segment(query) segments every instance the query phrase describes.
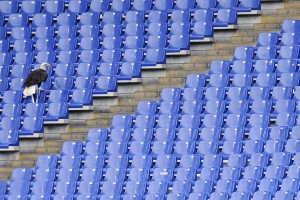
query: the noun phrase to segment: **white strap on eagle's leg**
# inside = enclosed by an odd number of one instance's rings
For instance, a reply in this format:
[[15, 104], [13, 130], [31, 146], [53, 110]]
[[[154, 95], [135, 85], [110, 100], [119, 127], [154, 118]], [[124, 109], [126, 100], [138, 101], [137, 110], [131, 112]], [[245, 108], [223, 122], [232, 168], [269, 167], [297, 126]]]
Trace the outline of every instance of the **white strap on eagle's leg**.
[[32, 99], [32, 102], [35, 103], [35, 101], [33, 95], [31, 95]]

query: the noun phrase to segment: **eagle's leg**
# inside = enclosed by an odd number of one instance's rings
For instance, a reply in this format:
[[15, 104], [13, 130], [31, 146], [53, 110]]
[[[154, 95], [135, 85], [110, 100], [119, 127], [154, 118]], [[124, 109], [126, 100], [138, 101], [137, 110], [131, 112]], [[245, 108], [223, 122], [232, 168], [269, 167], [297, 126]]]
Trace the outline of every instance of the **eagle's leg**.
[[33, 95], [31, 95], [32, 99], [32, 102], [35, 103], [35, 101]]
[[36, 103], [38, 103], [40, 97], [40, 93], [42, 89], [40, 86], [37, 90], [36, 95]]

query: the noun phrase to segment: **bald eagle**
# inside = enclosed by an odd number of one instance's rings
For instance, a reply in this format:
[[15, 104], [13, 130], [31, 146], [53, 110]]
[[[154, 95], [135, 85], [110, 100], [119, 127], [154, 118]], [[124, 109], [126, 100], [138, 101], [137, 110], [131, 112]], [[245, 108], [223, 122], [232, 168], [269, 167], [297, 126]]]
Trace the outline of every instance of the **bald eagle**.
[[35, 70], [30, 73], [29, 74], [25, 81], [23, 85], [24, 89], [23, 93], [25, 99], [27, 96], [31, 96], [32, 97], [32, 101], [35, 102], [33, 96], [36, 92], [37, 89], [37, 96], [36, 100], [38, 101], [41, 84], [47, 80], [48, 76], [48, 74], [46, 70], [46, 67], [50, 66], [50, 64], [45, 62], [41, 64], [39, 69]]

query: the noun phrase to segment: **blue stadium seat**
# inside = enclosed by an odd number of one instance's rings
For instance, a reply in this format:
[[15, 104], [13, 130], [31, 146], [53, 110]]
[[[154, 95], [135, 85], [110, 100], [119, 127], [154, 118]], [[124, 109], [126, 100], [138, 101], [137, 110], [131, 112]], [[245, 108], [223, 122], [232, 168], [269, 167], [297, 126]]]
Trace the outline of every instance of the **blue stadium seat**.
[[282, 180], [281, 190], [285, 192], [294, 192], [298, 191], [299, 187], [299, 182], [298, 184], [297, 179], [287, 177], [283, 179]]
[[297, 86], [299, 82], [299, 78], [298, 74], [294, 73], [282, 73], [280, 79], [279, 83], [277, 84], [280, 86], [285, 86], [292, 87]]
[[[157, 130], [156, 128], [155, 136], [155, 140], [158, 141], [173, 141], [175, 137], [176, 133], [176, 129], [174, 128], [158, 128]], [[149, 139], [152, 139], [152, 136], [147, 136], [151, 138]], [[179, 131], [180, 133], [180, 130]]]
[[[42, 13], [38, 13], [33, 16], [32, 24], [32, 28], [43, 27], [51, 27], [53, 24], [53, 16], [49, 15], [51, 14]], [[53, 2], [51, 1], [46, 1], [49, 2]]]
[[60, 13], [59, 15], [58, 13], [57, 19], [57, 23], [56, 25], [57, 27], [62, 26], [69, 26], [76, 25], [76, 15], [73, 13]]
[[27, 76], [31, 71], [31, 66], [29, 65], [13, 65], [11, 69], [11, 73], [10, 77], [13, 78], [23, 78], [27, 77]]
[[168, 115], [174, 114], [178, 114], [179, 113], [180, 105], [178, 102], [166, 101], [164, 101], [160, 103], [159, 114]]
[[277, 66], [276, 69], [277, 74], [288, 73], [296, 72], [298, 67], [297, 66], [297, 61], [293, 60], [284, 59], [282, 60], [278, 60]]
[[289, 166], [291, 162], [291, 158], [292, 158], [291, 154], [283, 152], [277, 152], [273, 154], [272, 159], [271, 165], [278, 166]]
[[218, 168], [209, 168], [203, 167], [200, 172], [200, 179], [203, 180], [208, 180], [217, 181], [219, 178], [220, 169]]
[[[168, 20], [168, 15], [166, 11], [164, 10], [153, 10], [151, 11], [150, 11], [148, 16], [147, 23], [166, 23]], [[158, 2], [160, 1], [156, 1], [156, 3]], [[171, 1], [170, 3], [172, 3]]]
[[31, 39], [31, 31], [30, 27], [13, 27], [11, 31], [10, 39], [11, 41], [25, 39]]
[[[0, 84], [0, 91], [2, 95], [3, 93], [3, 92], [7, 91], [9, 87], [9, 79], [5, 77], [1, 77]], [[9, 72], [9, 68], [8, 71], [6, 72]]]
[[122, 63], [120, 71], [118, 75], [118, 79], [121, 80], [130, 80], [134, 78], [141, 78], [141, 64], [137, 62], [122, 62]]
[[152, 35], [148, 37], [146, 48], [151, 49], [151, 48], [154, 49], [152, 48], [162, 49], [166, 47], [167, 45], [167, 38], [166, 36], [156, 35], [158, 36], [154, 35]]
[[280, 33], [282, 34], [285, 33], [294, 33], [298, 31], [296, 30], [299, 30], [300, 25], [300, 21], [298, 20], [284, 20], [282, 26]]
[[79, 23], [81, 26], [86, 25], [91, 25], [89, 26], [94, 25], [99, 25], [100, 18], [98, 13], [90, 12], [83, 12], [85, 13], [81, 13]]
[[250, 46], [245, 46], [243, 47], [237, 47], [235, 50], [233, 60], [251, 60], [253, 57], [254, 52], [254, 48]]
[[227, 117], [225, 125], [225, 127], [234, 127], [232, 128], [244, 127], [246, 123], [246, 116], [243, 114], [228, 114]]
[[[56, 59], [56, 55], [55, 51], [41, 51], [37, 53], [36, 56], [35, 64], [39, 64], [44, 62], [53, 63], [54, 63]], [[31, 59], [33, 59], [30, 54], [20, 55], [23, 56], [27, 56], [23, 58], [25, 60], [20, 62], [22, 63], [19, 64], [24, 64], [32, 62]], [[22, 57], [21, 58], [22, 60]]]
[[127, 150], [127, 144], [124, 142], [110, 142], [107, 147], [107, 154], [110, 155], [126, 154]]
[[275, 62], [267, 60], [256, 60], [254, 66], [253, 73], [255, 74], [268, 73], [272, 73], [274, 70], [275, 66]]
[[70, 182], [62, 181], [58, 181], [56, 187], [55, 193], [53, 194], [64, 195], [73, 195], [75, 193], [76, 189], [76, 182]]
[[101, 63], [99, 67], [99, 70], [97, 75], [100, 76], [116, 76], [118, 74], [119, 70], [119, 64], [115, 62], [111, 62], [113, 63]]
[[[167, 192], [168, 184], [167, 182], [159, 181], [149, 181], [148, 194], [150, 194], [165, 195]], [[152, 199], [151, 197], [150, 199]]]
[[279, 184], [277, 179], [269, 178], [271, 179], [267, 178], [263, 178], [260, 182], [259, 190], [261, 191], [265, 191], [269, 192], [274, 193], [276, 192], [278, 187], [279, 187]]
[[1, 120], [0, 130], [19, 130], [21, 123], [21, 121], [19, 117], [2, 117]]
[[230, 87], [228, 90], [227, 96], [227, 100], [243, 100], [247, 98], [248, 94], [247, 88], [241, 87]]
[[82, 50], [88, 49], [86, 50], [91, 49], [98, 49], [100, 45], [100, 40], [98, 38], [90, 37], [83, 37], [82, 39], [81, 37], [79, 49], [84, 49]]
[[229, 102], [227, 113], [233, 113], [238, 114], [247, 113], [249, 108], [248, 102], [243, 100], [233, 100]]
[[133, 126], [140, 128], [153, 128], [155, 126], [155, 122], [156, 120], [154, 115], [137, 115], [135, 121], [135, 125]]
[[64, 2], [60, 1], [46, 1], [44, 5], [44, 12], [48, 14], [55, 15], [57, 15], [64, 12]]
[[95, 168], [83, 168], [81, 179], [83, 181], [92, 181], [97, 182], [102, 180], [102, 173], [103, 173], [101, 169]]
[[132, 4], [131, 10], [142, 11], [147, 11], [152, 9], [153, 1], [154, 0], [148, 0], [144, 1], [134, 0], [132, 3]]
[[107, 168], [105, 174], [105, 179], [103, 180], [108, 181], [120, 181], [120, 182], [124, 181], [126, 173], [126, 169], [114, 168]]
[[190, 181], [194, 181], [196, 176], [196, 169], [190, 168], [178, 168], [176, 175], [176, 180], [182, 181], [186, 180]]
[[80, 76], [76, 77], [76, 80], [75, 80], [73, 89], [83, 89], [81, 90], [93, 89], [94, 87], [95, 81], [94, 77], [84, 76]]
[[174, 173], [172, 168], [154, 168], [152, 178], [151, 180], [158, 181], [168, 182], [172, 181]]
[[99, 76], [98, 80], [97, 81], [97, 85], [96, 85], [94, 90], [93, 91], [94, 94], [105, 94], [109, 92], [116, 92], [117, 90], [117, 78], [114, 76]]
[[[145, 29], [144, 24], [130, 23], [126, 24], [125, 27], [124, 36], [140, 36], [144, 35]], [[151, 32], [154, 31], [152, 27], [154, 25], [149, 25], [148, 29], [148, 33], [150, 30]], [[121, 29], [121, 28], [117, 29], [116, 33], [119, 34], [119, 31], [120, 29], [120, 31], [121, 32]], [[110, 34], [106, 34], [109, 36], [110, 36]], [[104, 32], [101, 33], [104, 34]], [[159, 23], [154, 23], [157, 24]], [[121, 33], [120, 33], [120, 34], [121, 36]]]
[[257, 77], [256, 82], [256, 86], [266, 87], [275, 86], [277, 80], [276, 79], [276, 75], [271, 73], [261, 73], [263, 74], [258, 74]]
[[257, 185], [257, 181], [254, 179], [241, 179], [238, 181], [237, 190], [237, 191], [242, 192], [254, 193], [256, 191]]
[[89, 141], [99, 142], [100, 141], [106, 141], [108, 132], [108, 130], [104, 128], [91, 128], [90, 130], [89, 128], [87, 139], [86, 141], [88, 142]]
[[87, 155], [103, 155], [105, 150], [105, 143], [103, 142], [87, 142], [85, 147], [85, 151], [84, 154]]
[[196, 5], [196, 1], [194, 0], [185, 1], [183, 0], [178, 0], [180, 1], [176, 1], [176, 3], [174, 7], [174, 9], [183, 10], [189, 10], [194, 9]]
[[270, 200], [272, 199], [272, 194], [268, 191], [256, 191], [253, 195], [253, 200], [263, 199]]
[[54, 27], [50, 26], [40, 26], [36, 28], [34, 38], [35, 40], [40, 39], [50, 39], [54, 37]]
[[122, 190], [122, 184], [119, 182], [108, 181], [104, 181], [102, 187], [101, 191], [101, 195], [120, 195], [120, 194]]
[[26, 14], [30, 16], [32, 16], [37, 13], [40, 13], [42, 8], [42, 3], [39, 1], [23, 1], [21, 4], [21, 8], [20, 12]]
[[104, 12], [109, 10], [110, 2], [111, 1], [103, 1], [93, 0], [90, 2], [90, 6], [89, 11], [96, 13], [99, 13]]
[[77, 67], [76, 74], [76, 76], [91, 76], [95, 75], [97, 71], [97, 67], [95, 63], [90, 63], [92, 64], [86, 63], [79, 63]]
[[225, 87], [229, 85], [229, 76], [226, 74], [211, 74], [209, 79], [208, 86], [209, 87]]
[[267, 140], [269, 136], [269, 132], [268, 128], [252, 127], [251, 129], [250, 127], [249, 134], [248, 138], [251, 140], [263, 140], [263, 141]]
[[77, 27], [73, 25], [61, 25], [63, 26], [59, 26], [57, 30], [57, 37], [60, 38], [58, 41], [58, 43], [61, 39], [66, 40], [68, 39], [72, 39], [74, 40], [77, 35]]
[[123, 11], [124, 12], [128, 11], [130, 8], [131, 4], [130, 0], [115, 0], [111, 2], [111, 6], [110, 11], [121, 12]]
[[123, 49], [140, 49], [144, 47], [144, 42], [145, 44], [144, 37], [134, 36], [127, 36], [125, 40], [124, 39], [124, 44]]
[[143, 60], [144, 54], [143, 50], [141, 49], [125, 49], [124, 54], [122, 59], [123, 63], [126, 62], [141, 62]]
[[[50, 181], [42, 182], [44, 181], [37, 181], [33, 182], [32, 190], [31, 194], [34, 195], [39, 195], [50, 196], [52, 193], [54, 183]], [[31, 197], [32, 199], [32, 196]], [[49, 198], [50, 200], [50, 197]]]
[[281, 46], [279, 52], [278, 60], [279, 59], [297, 59], [299, 56], [299, 47], [297, 46]]
[[60, 119], [64, 119], [68, 118], [68, 104], [64, 103], [50, 103], [49, 106], [48, 111], [44, 118], [45, 121], [58, 121]]
[[215, 60], [211, 62], [209, 72], [207, 73], [212, 74], [227, 74], [229, 72], [230, 66], [230, 62], [227, 60]]
[[[217, 182], [215, 191], [219, 193], [232, 193], [234, 190], [236, 185], [235, 181], [231, 180], [221, 180], [223, 179], [217, 181]], [[220, 198], [225, 199], [224, 195], [223, 197]]]
[[20, 135], [31, 135], [35, 133], [43, 133], [44, 129], [43, 122], [43, 118], [38, 116], [43, 116], [41, 115], [32, 117], [31, 116], [25, 117], [24, 118], [23, 124], [20, 130]]
[[261, 1], [257, 0], [253, 0], [249, 1], [245, 0], [241, 0], [238, 7], [237, 8], [238, 12], [250, 12], [252, 10], [260, 10], [261, 8]]
[[296, 105], [294, 101], [288, 100], [278, 100], [275, 105], [273, 112], [273, 113], [277, 114], [275, 113], [293, 113], [295, 109]]
[[[187, 195], [189, 194], [191, 190], [191, 186], [192, 186], [190, 181], [181, 181], [177, 180], [173, 182], [173, 188], [172, 193], [175, 194], [183, 194]], [[185, 198], [180, 198], [183, 199]], [[173, 199], [172, 197], [171, 199]]]
[[200, 180], [202, 179], [195, 181], [195, 185], [193, 191], [193, 193], [205, 193], [209, 194], [213, 191], [213, 187], [214, 185], [213, 181], [209, 180]]
[[189, 10], [173, 10], [171, 14], [170, 24], [171, 23], [181, 23], [190, 22], [191, 18], [191, 15]]
[[259, 47], [258, 47], [256, 51], [256, 55], [255, 59], [258, 60], [268, 60], [275, 59], [277, 56], [277, 50], [275, 46], [261, 46]]
[[269, 33], [265, 32], [259, 34], [256, 46], [258, 47], [261, 46], [273, 46], [277, 45], [278, 41], [279, 34], [274, 32]]
[[232, 0], [228, 1], [224, 0], [220, 0], [217, 6], [218, 9], [227, 9], [234, 8], [238, 7], [239, 1], [237, 0]]
[[100, 30], [99, 31], [99, 26], [97, 25], [81, 25], [79, 31], [79, 37], [94, 37], [99, 36]]
[[141, 141], [135, 141], [131, 142], [129, 154], [133, 155], [148, 154], [150, 151], [150, 143], [146, 141], [145, 142]]
[[245, 135], [244, 130], [240, 128], [225, 128], [224, 132], [223, 133], [223, 139], [226, 141], [242, 141]]
[[254, 100], [251, 107], [251, 111], [249, 112], [253, 113], [262, 114], [266, 113], [270, 113], [272, 109], [272, 102], [269, 100]]
[[152, 148], [152, 155], [159, 155], [170, 154], [172, 153], [173, 143], [174, 142], [168, 141], [155, 141], [153, 144], [151, 150]]
[[202, 74], [189, 74], [186, 79], [186, 81], [184, 87], [185, 88], [197, 88], [202, 87], [206, 85], [206, 76]]
[[113, 128], [111, 131], [110, 140], [113, 141], [129, 141], [131, 132], [131, 130], [127, 128], [126, 129], [122, 128]]
[[248, 74], [235, 74], [233, 77], [232, 81], [231, 86], [236, 87], [248, 87], [252, 86], [253, 79], [252, 75]]
[[9, 15], [14, 13], [18, 13], [18, 2], [16, 1], [2, 1], [0, 4], [0, 13], [4, 15]]
[[270, 95], [270, 91], [271, 92], [269, 87], [257, 87], [253, 86], [255, 87], [251, 87], [249, 95], [249, 99], [254, 101], [257, 100], [268, 100]]
[[133, 117], [130, 115], [115, 115], [113, 118], [111, 128], [119, 127], [126, 128], [131, 128], [133, 121]]
[[200, 140], [209, 141], [218, 141], [220, 139], [221, 135], [221, 131], [217, 129], [213, 128], [202, 128], [200, 134]]
[[[19, 135], [18, 131], [5, 130], [1, 130], [0, 133], [0, 148], [4, 148], [5, 149], [9, 148], [9, 146], [19, 146]], [[1, 191], [0, 193], [1, 195]]]
[[174, 4], [174, 3], [175, 2], [171, 1], [158, 0], [154, 2], [153, 10], [157, 10], [164, 11], [171, 10], [173, 8]]
[[223, 159], [222, 161], [222, 156], [217, 154], [212, 154], [210, 155], [205, 155], [202, 162], [203, 162], [202, 165], [204, 167], [213, 167], [220, 168], [222, 165]]
[[93, 95], [92, 90], [80, 89], [77, 89], [73, 90], [73, 93], [69, 103], [70, 103], [69, 107], [72, 108], [82, 108], [84, 106], [93, 106], [92, 93]]
[[215, 128], [219, 128], [222, 127], [223, 123], [223, 116], [216, 114], [208, 114], [204, 116], [203, 121], [201, 127]]
[[217, 17], [214, 23], [214, 26], [217, 27], [226, 27], [230, 25], [236, 25], [237, 23], [237, 11], [231, 8], [232, 9], [222, 9], [218, 10], [217, 15]]
[[87, 1], [78, 1], [73, 0], [69, 1], [67, 12], [73, 13], [77, 14], [86, 12], [88, 8], [88, 4]]
[[190, 40], [189, 35], [171, 35], [168, 46], [166, 47], [166, 51], [169, 52], [180, 52], [182, 50], [189, 50], [190, 48]]
[[284, 199], [290, 200], [294, 199], [294, 193], [293, 193], [289, 191], [277, 191], [275, 194], [274, 198], [275, 200]]
[[133, 181], [127, 181], [125, 188], [125, 194], [134, 195], [143, 195], [145, 193], [146, 187], [147, 186], [146, 183], [148, 182], [143, 181], [139, 182]]
[[193, 40], [201, 40], [207, 37], [212, 38], [214, 36], [213, 25], [211, 22], [196, 22], [193, 27], [192, 31], [190, 35], [190, 39]]
[[89, 155], [85, 157], [85, 162], [84, 167], [87, 168], [101, 168], [105, 165], [104, 164], [105, 161], [103, 156], [93, 155]]
[[104, 12], [102, 19], [102, 21], [101, 21], [103, 25], [108, 24], [121, 24], [122, 18], [121, 12], [114, 12], [110, 11], [108, 12]]
[[300, 36], [298, 33], [283, 33], [282, 36], [280, 43], [281, 46], [292, 46], [299, 45], [299, 38], [300, 40], [299, 36]]
[[75, 65], [70, 63], [57, 63], [55, 67], [55, 71], [54, 76], [57, 77], [70, 77], [74, 75], [75, 71]]
[[8, 195], [20, 195], [20, 196], [29, 194], [30, 184], [30, 182], [24, 181], [12, 181], [10, 184], [10, 191], [9, 189]]
[[202, 113], [203, 105], [203, 104], [198, 101], [184, 101], [184, 102], [182, 106], [182, 110], [181, 114], [198, 115], [196, 114]]
[[208, 114], [221, 114], [225, 112], [225, 101], [213, 100], [215, 101], [207, 101], [205, 106], [205, 110], [204, 112]]
[[202, 99], [203, 94], [203, 90], [201, 89], [189, 88], [185, 88], [183, 92], [182, 97], [183, 101], [197, 101]]
[[48, 39], [42, 38], [41, 39], [37, 39], [36, 42], [34, 51], [35, 50], [36, 52], [49, 51], [53, 51], [55, 48], [55, 40], [52, 38]]
[[[162, 23], [158, 22], [160, 23], [151, 23], [148, 25], [147, 36], [156, 35], [156, 36], [163, 35], [167, 34], [168, 28], [167, 23]], [[126, 28], [128, 26], [127, 24]]]
[[239, 180], [241, 178], [242, 172], [241, 168], [237, 167], [232, 167], [226, 166], [228, 167], [223, 167], [223, 169], [221, 179], [226, 180]]
[[33, 172], [33, 170], [29, 168], [17, 168], [13, 170], [11, 177], [11, 181], [25, 181], [30, 182], [32, 178]]
[[125, 24], [129, 23], [133, 23], [140, 24], [144, 23], [144, 18], [145, 20], [144, 13], [145, 12], [135, 11], [130, 11], [126, 12], [125, 20], [124, 22]]
[[235, 74], [250, 74], [252, 70], [253, 65], [252, 61], [248, 60], [235, 60], [232, 64], [230, 73]]
[[141, 155], [134, 155], [132, 159], [132, 162], [131, 167], [142, 168], [148, 169], [151, 168], [152, 162], [152, 156], [148, 155], [143, 155], [139, 154]]

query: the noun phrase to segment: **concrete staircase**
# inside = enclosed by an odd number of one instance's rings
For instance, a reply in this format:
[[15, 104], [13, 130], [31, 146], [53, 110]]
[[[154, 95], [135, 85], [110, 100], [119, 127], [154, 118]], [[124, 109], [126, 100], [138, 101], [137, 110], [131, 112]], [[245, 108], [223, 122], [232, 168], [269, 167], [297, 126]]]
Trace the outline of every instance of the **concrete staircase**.
[[193, 73], [207, 73], [212, 60], [225, 59], [231, 59], [237, 46], [248, 46], [255, 45], [259, 33], [264, 32], [277, 32], [280, 30], [282, 23], [285, 19], [299, 19], [300, 15], [300, 1], [296, 2], [267, 2], [263, 3], [261, 15], [247, 16], [239, 16], [239, 26], [238, 30], [222, 30], [215, 32], [215, 43], [192, 43], [191, 48], [190, 55], [178, 56], [169, 56], [166, 64], [163, 69], [151, 70], [143, 70], [143, 76], [142, 83], [126, 83], [120, 84], [118, 97], [95, 98], [94, 103], [93, 110], [83, 111], [71, 111], [69, 123], [61, 125], [45, 125], [45, 138], [35, 139], [22, 139], [20, 143], [20, 151], [12, 153], [6, 152], [0, 152], [0, 180], [9, 180], [11, 172], [14, 168], [23, 167], [33, 167], [38, 156], [42, 154], [59, 154], [63, 142], [67, 140], [74, 140], [85, 141], [89, 128], [96, 127], [109, 127], [113, 116], [117, 114], [133, 114], [139, 101], [148, 100], [158, 100], [161, 92], [163, 88], [172, 87], [183, 87], [187, 75]]

